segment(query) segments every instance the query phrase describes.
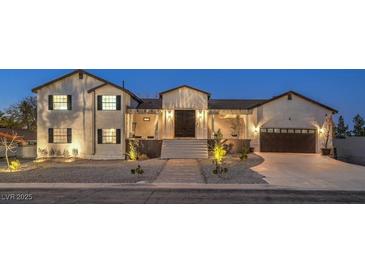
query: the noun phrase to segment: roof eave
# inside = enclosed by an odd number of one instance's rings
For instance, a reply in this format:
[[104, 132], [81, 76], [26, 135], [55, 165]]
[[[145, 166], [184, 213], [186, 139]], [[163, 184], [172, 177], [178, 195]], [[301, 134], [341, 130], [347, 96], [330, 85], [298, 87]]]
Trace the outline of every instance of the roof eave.
[[32, 89], [32, 92], [35, 93], [40, 89], [56, 82], [66, 78], [76, 73], [83, 73], [98, 80], [102, 82], [104, 82], [105, 83], [89, 90], [88, 91], [98, 88], [107, 84], [109, 84], [117, 88], [122, 90], [128, 94], [137, 101], [140, 102], [142, 102], [142, 100], [132, 92], [125, 88], [111, 82], [100, 77], [90, 73], [82, 69], [78, 69], [55, 79], [46, 83], [36, 87]]
[[284, 93], [273, 97], [265, 102], [260, 103], [256, 105], [250, 107], [249, 109], [253, 109], [261, 106], [268, 103], [276, 100], [280, 98], [289, 94], [293, 94], [303, 99], [313, 103], [331, 111], [332, 111], [333, 114], [339, 113], [338, 112], [337, 110], [330, 107], [312, 99], [304, 96], [297, 92], [293, 91], [288, 91]]

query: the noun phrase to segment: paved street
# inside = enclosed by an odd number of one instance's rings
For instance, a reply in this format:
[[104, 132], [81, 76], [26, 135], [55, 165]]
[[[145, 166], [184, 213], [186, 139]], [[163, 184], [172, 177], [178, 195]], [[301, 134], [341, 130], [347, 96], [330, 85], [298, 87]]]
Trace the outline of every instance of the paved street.
[[[9, 189], [0, 189], [0, 203], [21, 203], [25, 204], [34, 203], [64, 203], [69, 204], [78, 203], [82, 204], [95, 203], [118, 203], [141, 204], [147, 203], [152, 204], [156, 203], [179, 204], [241, 204], [248, 203], [252, 204], [281, 203], [365, 203], [365, 192], [337, 191], [299, 190], [271, 189], [246, 189], [228, 190], [222, 189], [218, 190], [212, 189], [105, 189]], [[24, 200], [25, 198], [31, 199], [33, 200]]]

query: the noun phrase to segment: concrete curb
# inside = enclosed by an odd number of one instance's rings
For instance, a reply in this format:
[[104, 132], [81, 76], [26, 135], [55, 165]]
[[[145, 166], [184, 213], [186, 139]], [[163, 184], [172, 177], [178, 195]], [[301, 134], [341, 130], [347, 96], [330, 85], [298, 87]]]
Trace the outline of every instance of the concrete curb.
[[206, 184], [184, 183], [140, 183], [130, 184], [122, 183], [118, 184], [114, 183], [0, 183], [0, 190], [3, 189], [104, 189], [125, 189], [142, 190], [146, 189], [153, 190], [181, 190], [185, 189], [192, 190], [264, 190], [282, 190], [305, 191], [355, 191], [364, 192], [365, 190], [361, 189], [320, 188], [292, 187], [287, 187], [263, 184]]

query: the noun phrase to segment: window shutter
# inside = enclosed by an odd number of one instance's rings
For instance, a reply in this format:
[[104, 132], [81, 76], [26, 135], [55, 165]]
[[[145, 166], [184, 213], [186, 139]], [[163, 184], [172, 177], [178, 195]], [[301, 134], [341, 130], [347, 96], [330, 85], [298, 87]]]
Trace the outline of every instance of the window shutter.
[[53, 110], [53, 95], [49, 95], [48, 98], [48, 108], [49, 110]]
[[119, 96], [116, 96], [116, 110], [121, 110], [121, 95], [117, 95]]
[[116, 142], [117, 144], [121, 144], [121, 129], [116, 129]]
[[102, 144], [102, 129], [98, 129], [97, 132], [97, 136], [98, 144]]
[[67, 143], [72, 143], [72, 128], [67, 128]]
[[72, 110], [72, 97], [73, 96], [69, 95], [67, 97], [67, 106], [68, 110]]
[[54, 141], [54, 139], [53, 128], [49, 128], [48, 131], [48, 143], [53, 143]]
[[99, 95], [97, 97], [97, 110], [102, 110], [102, 97], [103, 96]]

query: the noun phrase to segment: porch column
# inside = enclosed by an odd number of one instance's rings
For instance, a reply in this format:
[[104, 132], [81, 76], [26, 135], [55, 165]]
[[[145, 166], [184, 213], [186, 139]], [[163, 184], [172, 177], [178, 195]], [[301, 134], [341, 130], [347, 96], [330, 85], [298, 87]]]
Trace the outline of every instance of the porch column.
[[[212, 123], [211, 127], [212, 131], [212, 135], [215, 133], [214, 122], [215, 124], [214, 118], [215, 120], [215, 114], [212, 114]], [[209, 136], [209, 138], [213, 137], [211, 136]]]

